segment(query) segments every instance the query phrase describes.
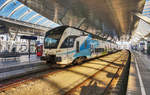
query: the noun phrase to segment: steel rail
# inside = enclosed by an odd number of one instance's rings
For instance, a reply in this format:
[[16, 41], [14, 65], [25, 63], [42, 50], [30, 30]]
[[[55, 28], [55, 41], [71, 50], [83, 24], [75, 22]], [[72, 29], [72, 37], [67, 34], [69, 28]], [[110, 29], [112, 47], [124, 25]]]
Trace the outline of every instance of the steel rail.
[[[83, 85], [85, 84], [94, 77], [102, 71], [104, 71], [104, 69], [105, 69], [111, 65], [111, 64], [108, 63], [107, 65], [95, 73], [91, 76], [90, 76], [85, 80], [81, 83], [77, 85], [73, 88], [65, 93], [64, 95], [72, 95], [72, 94], [75, 90], [79, 88]], [[116, 59], [112, 61], [112, 63], [118, 60], [119, 60], [119, 58], [123, 55], [120, 55], [120, 56], [116, 58]]]

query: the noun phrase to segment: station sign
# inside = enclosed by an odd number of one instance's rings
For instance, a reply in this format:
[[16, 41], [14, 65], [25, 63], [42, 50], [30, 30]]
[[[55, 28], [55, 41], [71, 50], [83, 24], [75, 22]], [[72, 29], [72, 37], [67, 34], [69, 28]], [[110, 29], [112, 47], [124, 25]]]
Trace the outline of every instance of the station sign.
[[140, 45], [145, 45], [145, 43], [140, 43]]
[[26, 36], [24, 35], [19, 38], [23, 39], [32, 40], [37, 40], [37, 37], [35, 36]]

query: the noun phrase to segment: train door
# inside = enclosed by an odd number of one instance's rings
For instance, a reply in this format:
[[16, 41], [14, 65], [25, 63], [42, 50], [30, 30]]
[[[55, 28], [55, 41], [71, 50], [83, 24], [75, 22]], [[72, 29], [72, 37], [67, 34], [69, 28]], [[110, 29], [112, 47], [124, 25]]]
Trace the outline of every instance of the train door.
[[77, 37], [78, 36], [71, 35], [70, 37], [69, 35], [67, 42], [68, 40], [67, 44], [68, 42], [67, 51], [67, 55], [68, 61], [67, 59], [68, 63], [70, 63], [74, 60], [73, 57], [75, 53], [76, 52], [72, 52], [76, 49], [74, 49], [75, 40]]
[[69, 61], [73, 62], [72, 61], [74, 60], [74, 55], [77, 53], [75, 52], [80, 52], [80, 44], [78, 40], [77, 43], [77, 47], [75, 49], [76, 39], [78, 36], [73, 35], [69, 37], [69, 44], [68, 48], [69, 46], [68, 51], [68, 57]]
[[79, 53], [80, 51], [80, 44], [78, 40], [76, 43], [76, 53]]
[[68, 47], [69, 49], [68, 45], [69, 47], [69, 38], [67, 36], [62, 43], [61, 48], [60, 46], [61, 52], [64, 54], [61, 55], [63, 63], [64, 64], [68, 64], [68, 53], [69, 55], [68, 51], [69, 53]]
[[66, 62], [67, 63], [71, 63], [73, 60], [73, 56], [75, 52], [72, 51], [74, 51], [74, 47], [75, 39], [78, 37], [76, 36], [72, 36], [74, 35], [70, 36], [69, 36], [66, 38], [65, 39], [60, 48], [61, 48], [61, 50], [65, 53], [62, 55]]
[[92, 43], [90, 46], [91, 54], [92, 57], [94, 52], [94, 47]]

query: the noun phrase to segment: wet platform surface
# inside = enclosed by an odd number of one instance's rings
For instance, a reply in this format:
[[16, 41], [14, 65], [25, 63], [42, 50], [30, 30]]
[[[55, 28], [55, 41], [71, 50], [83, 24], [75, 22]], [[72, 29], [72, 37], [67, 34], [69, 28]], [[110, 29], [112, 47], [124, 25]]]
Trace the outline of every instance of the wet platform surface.
[[132, 61], [130, 67], [130, 71], [128, 85], [127, 95], [149, 95], [150, 91], [150, 56], [142, 53], [141, 52], [133, 51], [132, 54], [133, 54], [132, 57]]
[[29, 59], [28, 55], [23, 55], [19, 57], [2, 58], [0, 58], [0, 81], [7, 79], [9, 79], [19, 76], [25, 75], [32, 72], [36, 72], [47, 68], [49, 67], [45, 64], [43, 64], [44, 62], [40, 60], [40, 57], [38, 57], [35, 55], [31, 55]]
[[2, 68], [6, 68], [14, 66], [24, 65], [28, 64], [41, 62], [40, 57], [35, 56], [37, 55], [32, 55], [31, 54], [30, 59], [28, 55], [23, 55], [19, 57], [2, 58], [0, 58], [0, 70]]

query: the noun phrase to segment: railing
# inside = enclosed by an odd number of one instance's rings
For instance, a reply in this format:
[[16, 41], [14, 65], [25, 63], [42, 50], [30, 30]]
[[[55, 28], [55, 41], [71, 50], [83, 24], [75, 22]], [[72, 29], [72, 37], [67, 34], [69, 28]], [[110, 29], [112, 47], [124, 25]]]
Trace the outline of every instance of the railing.
[[0, 58], [4, 58], [15, 57], [19, 57], [20, 55], [20, 53], [16, 52], [3, 52], [1, 53], [0, 54]]
[[[28, 52], [23, 53], [15, 52], [0, 52], [0, 58], [5, 58], [16, 57], [20, 57], [22, 55], [28, 55]], [[34, 53], [29, 53], [32, 54], [36, 54]]]

